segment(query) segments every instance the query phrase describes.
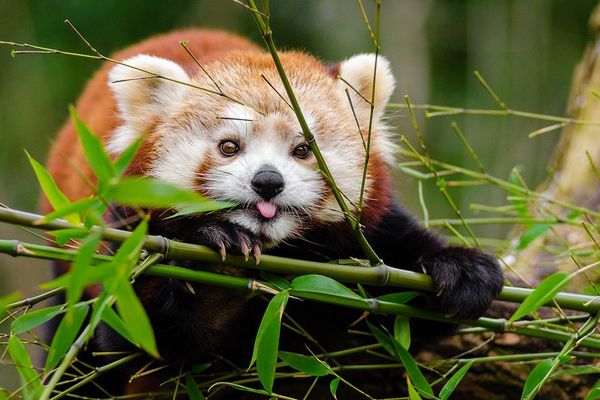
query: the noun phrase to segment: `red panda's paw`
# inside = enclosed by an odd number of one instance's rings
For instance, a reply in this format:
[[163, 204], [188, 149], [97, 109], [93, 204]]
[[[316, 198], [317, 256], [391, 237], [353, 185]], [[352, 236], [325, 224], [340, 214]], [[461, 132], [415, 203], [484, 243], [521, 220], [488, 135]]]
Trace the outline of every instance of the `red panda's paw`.
[[222, 223], [220, 224], [210, 224], [203, 226], [197, 230], [195, 237], [195, 243], [205, 245], [219, 251], [223, 261], [226, 259], [227, 253], [240, 254], [244, 256], [247, 262], [250, 256], [254, 257], [258, 265], [262, 251], [262, 242], [259, 237], [250, 231], [238, 225], [229, 223]]
[[500, 293], [503, 283], [503, 273], [496, 258], [473, 248], [457, 247], [447, 247], [432, 255], [422, 259], [423, 267], [432, 278], [436, 291], [437, 301], [440, 307], [445, 314], [462, 319], [476, 319], [486, 312], [494, 298]]

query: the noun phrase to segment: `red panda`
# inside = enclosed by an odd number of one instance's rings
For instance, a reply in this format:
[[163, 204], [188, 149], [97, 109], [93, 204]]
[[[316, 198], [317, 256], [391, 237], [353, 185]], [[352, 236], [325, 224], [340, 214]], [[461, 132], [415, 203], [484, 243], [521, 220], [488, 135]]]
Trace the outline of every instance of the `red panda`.
[[[151, 233], [209, 246], [222, 252], [233, 252], [258, 257], [260, 252], [321, 261], [362, 256], [327, 183], [317, 169], [316, 161], [289, 104], [270, 55], [245, 39], [223, 32], [203, 30], [187, 30], [154, 37], [114, 55], [123, 64], [105, 64], [88, 84], [76, 105], [79, 116], [103, 139], [109, 152], [116, 156], [142, 133], [147, 135], [128, 173], [149, 176], [195, 190], [213, 199], [240, 202], [240, 207], [201, 217], [166, 220], [154, 216], [150, 225]], [[443, 312], [465, 318], [479, 317], [502, 288], [503, 275], [495, 258], [475, 249], [450, 246], [435, 234], [422, 228], [396, 201], [389, 174], [396, 150], [382, 113], [396, 85], [387, 60], [380, 55], [377, 62], [370, 157], [365, 190], [365, 205], [361, 220], [368, 241], [388, 265], [430, 274], [438, 291], [433, 303]], [[289, 51], [279, 55], [305, 116], [339, 189], [352, 204], [359, 201], [371, 104], [364, 99], [371, 99], [375, 55], [369, 54], [356, 55], [332, 67], [303, 52]], [[256, 303], [221, 289], [203, 287], [189, 292], [179, 281], [143, 277], [136, 282], [136, 290], [152, 321], [161, 354], [175, 364], [199, 362], [209, 354], [248, 351], [261, 310]], [[90, 189], [81, 175], [81, 171], [91, 179], [71, 121], [61, 129], [47, 165], [62, 190], [73, 200], [90, 194]], [[323, 343], [335, 347], [356, 314], [319, 306], [310, 308], [304, 303], [298, 319], [324, 336]], [[103, 325], [94, 337], [92, 348], [110, 352], [126, 348], [125, 342]], [[179, 40], [187, 40], [191, 52], [197, 56], [205, 71], [180, 47]], [[235, 274], [248, 273], [221, 266], [211, 266]], [[149, 76], [143, 70], [190, 85]], [[204, 91], [195, 87], [208, 88], [225, 96]], [[292, 345], [298, 338], [282, 341]]]

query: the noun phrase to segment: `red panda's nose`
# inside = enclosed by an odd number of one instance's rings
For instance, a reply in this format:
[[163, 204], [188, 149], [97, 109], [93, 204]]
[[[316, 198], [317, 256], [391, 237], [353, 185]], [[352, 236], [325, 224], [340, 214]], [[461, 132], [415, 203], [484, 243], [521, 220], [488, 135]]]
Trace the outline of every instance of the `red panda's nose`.
[[251, 185], [254, 191], [267, 201], [273, 198], [283, 191], [285, 184], [282, 175], [273, 167], [269, 165], [265, 165], [258, 170], [251, 182]]

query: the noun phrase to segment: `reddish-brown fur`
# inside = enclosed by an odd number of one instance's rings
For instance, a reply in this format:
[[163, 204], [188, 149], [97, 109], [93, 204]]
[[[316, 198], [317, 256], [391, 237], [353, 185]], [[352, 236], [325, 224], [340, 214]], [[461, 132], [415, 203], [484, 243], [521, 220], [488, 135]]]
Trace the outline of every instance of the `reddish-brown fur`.
[[[180, 40], [187, 40], [190, 51], [203, 63], [208, 63], [222, 58], [233, 49], [252, 52], [259, 50], [256, 45], [241, 37], [221, 31], [199, 30], [181, 30], [151, 38], [115, 54], [112, 59], [122, 60], [138, 54], [147, 54], [169, 59], [180, 65], [192, 76], [199, 67], [179, 44]], [[51, 149], [48, 160], [48, 168], [60, 187], [70, 199], [78, 199], [93, 194], [93, 189], [86, 184], [82, 174], [93, 182], [93, 175], [87, 165], [72, 122], [68, 120], [60, 131], [55, 144]], [[115, 64], [105, 63], [87, 84], [76, 105], [79, 116], [96, 134], [101, 135], [105, 142], [120, 123], [115, 100], [107, 85], [109, 71]], [[145, 146], [137, 157], [140, 161], [149, 156], [151, 146]], [[46, 212], [51, 211], [49, 203], [43, 198], [41, 211]]]

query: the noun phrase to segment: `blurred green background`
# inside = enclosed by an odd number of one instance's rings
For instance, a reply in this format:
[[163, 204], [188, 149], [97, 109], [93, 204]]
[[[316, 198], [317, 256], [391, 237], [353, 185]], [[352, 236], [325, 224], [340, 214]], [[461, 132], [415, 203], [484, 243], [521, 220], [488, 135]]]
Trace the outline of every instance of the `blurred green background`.
[[[563, 115], [573, 68], [581, 56], [589, 35], [587, 20], [597, 0], [470, 0], [383, 0], [382, 27], [382, 50], [392, 63], [398, 84], [394, 100], [402, 103], [404, 94], [410, 95], [412, 102], [484, 108], [497, 107], [473, 76], [473, 70], [478, 69], [506, 103], [513, 108], [555, 115]], [[153, 34], [180, 27], [199, 26], [227, 29], [259, 41], [254, 22], [246, 9], [228, 0], [139, 0], [94, 2], [77, 0], [0, 0], [0, 40], [34, 43], [63, 50], [87, 51], [62, 21], [69, 18], [96, 48], [107, 54]], [[0, 202], [14, 208], [37, 211], [38, 188], [23, 151], [27, 149], [37, 160], [44, 160], [55, 133], [66, 118], [68, 105], [74, 102], [92, 72], [99, 67], [98, 62], [56, 55], [23, 55], [11, 59], [9, 47], [0, 47]], [[551, 123], [511, 118], [454, 116], [425, 120], [420, 113], [419, 120], [432, 156], [445, 161], [472, 166], [470, 158], [451, 131], [450, 122], [457, 121], [491, 174], [505, 178], [513, 166], [520, 165], [528, 184], [534, 188], [544, 177], [546, 165], [558, 136], [558, 131], [529, 140], [526, 134]], [[281, 47], [305, 49], [323, 59], [333, 61], [358, 53], [372, 51], [372, 45], [355, 0], [271, 0], [273, 34]], [[25, 294], [34, 293], [36, 284], [49, 277], [47, 263], [0, 256], [0, 295], [19, 290]], [[470, 202], [501, 205], [506, 194], [483, 188], [451, 189], [452, 196], [467, 215]], [[427, 184], [425, 194], [432, 218], [453, 215], [433, 184]], [[398, 192], [408, 206], [420, 214], [414, 180], [398, 174]], [[398, 131], [414, 139], [413, 130], [404, 112], [393, 112], [392, 123]], [[34, 239], [29, 233], [0, 224], [0, 238]], [[487, 237], [504, 237], [507, 227], [492, 226], [480, 228], [478, 233]], [[0, 366], [0, 386], [10, 386], [13, 374]], [[374, 10], [371, 1], [365, 1], [370, 17]]]

